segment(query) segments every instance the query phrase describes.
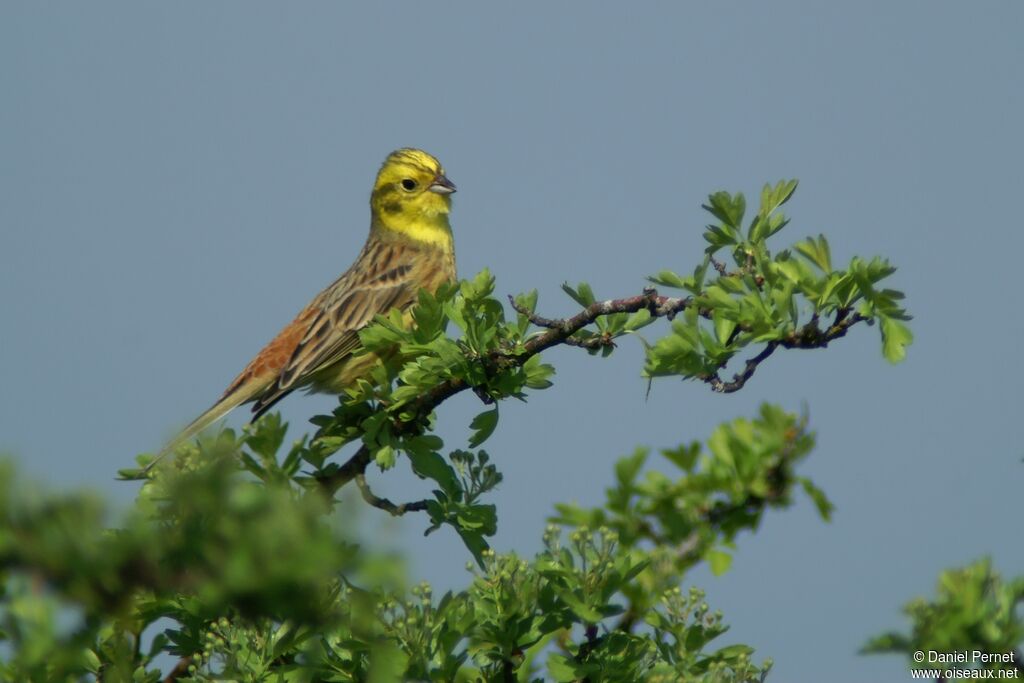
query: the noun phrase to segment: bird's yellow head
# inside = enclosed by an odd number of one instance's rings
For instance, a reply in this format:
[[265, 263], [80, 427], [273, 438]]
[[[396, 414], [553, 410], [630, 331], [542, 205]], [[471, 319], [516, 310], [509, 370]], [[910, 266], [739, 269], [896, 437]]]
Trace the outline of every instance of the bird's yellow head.
[[450, 229], [447, 217], [451, 207], [451, 195], [456, 189], [454, 184], [445, 176], [443, 167], [436, 158], [418, 149], [400, 149], [390, 154], [384, 162], [377, 176], [371, 198], [371, 207], [375, 225], [401, 233], [415, 240], [451, 245]]

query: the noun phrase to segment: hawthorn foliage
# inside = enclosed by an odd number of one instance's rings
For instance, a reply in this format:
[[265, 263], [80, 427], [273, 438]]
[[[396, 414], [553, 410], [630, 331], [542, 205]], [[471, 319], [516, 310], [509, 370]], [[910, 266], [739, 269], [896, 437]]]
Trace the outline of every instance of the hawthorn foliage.
[[[861, 650], [867, 654], [897, 654], [905, 656], [910, 669], [940, 671], [945, 678], [980, 679], [1018, 679], [1024, 676], [1024, 621], [1020, 612], [1024, 602], [1024, 576], [1006, 580], [994, 569], [990, 558], [982, 558], [966, 566], [942, 572], [937, 583], [937, 596], [931, 600], [919, 597], [908, 602], [902, 609], [911, 622], [910, 633], [891, 631], [871, 638]], [[931, 652], [947, 654], [964, 653], [966, 661], [945, 661], [938, 663], [927, 655]]]
[[[769, 244], [788, 223], [781, 209], [797, 187], [794, 180], [765, 186], [752, 217], [743, 195], [718, 192], [708, 198], [707, 250], [693, 269], [660, 271], [642, 291], [619, 299], [599, 299], [587, 283], [563, 287], [580, 311], [564, 320], [540, 316], [536, 291], [502, 301], [489, 271], [432, 294], [422, 291], [409, 329], [396, 311], [380, 317], [360, 334], [364, 350], [380, 357], [371, 375], [341, 396], [333, 413], [312, 417], [313, 432], [286, 443], [287, 426], [273, 413], [240, 432], [225, 430], [178, 448], [175, 457], [146, 472], [147, 455], [121, 476], [144, 480], [133, 507], [116, 515], [90, 495], [40, 493], [7, 466], [0, 471], [3, 679], [15, 681], [536, 681], [764, 681], [772, 665], [746, 645], [719, 645], [727, 625], [686, 577], [701, 562], [717, 573], [727, 571], [741, 534], [756, 531], [767, 511], [787, 508], [799, 494], [809, 496], [824, 519], [832, 512], [826, 494], [798, 470], [815, 445], [805, 417], [772, 404], [712, 429], [705, 442], [693, 441], [655, 452], [641, 448], [618, 461], [601, 507], [557, 504], [542, 535], [544, 549], [534, 557], [494, 553], [487, 541], [498, 529], [499, 513], [487, 496], [501, 481], [500, 460], [481, 448], [499, 425], [501, 402], [550, 387], [555, 369], [541, 358], [543, 351], [562, 344], [607, 357], [627, 334], [645, 346], [644, 377], [698, 380], [716, 392], [738, 391], [775, 352], [826, 347], [860, 323], [880, 329], [884, 358], [897, 363], [912, 340], [901, 293], [885, 286], [895, 269], [882, 259], [852, 258], [843, 268], [834, 264], [825, 236], [808, 238], [776, 252]], [[470, 570], [465, 588], [440, 594], [407, 578], [400, 558], [384, 556], [334, 510], [345, 491], [357, 491], [374, 514], [421, 515], [429, 532], [459, 534]], [[467, 448], [448, 448], [433, 427], [445, 400], [463, 391], [474, 391], [485, 407], [471, 422]], [[408, 467], [425, 482], [423, 499], [396, 503], [373, 493], [364, 474], [370, 468]]]

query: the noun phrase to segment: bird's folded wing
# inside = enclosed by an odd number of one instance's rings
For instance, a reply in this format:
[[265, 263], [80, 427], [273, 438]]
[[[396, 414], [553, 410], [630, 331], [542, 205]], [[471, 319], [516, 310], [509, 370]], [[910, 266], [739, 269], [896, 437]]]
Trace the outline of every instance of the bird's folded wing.
[[274, 383], [253, 407], [253, 412], [258, 415], [280, 398], [302, 384], [302, 380], [350, 355], [359, 345], [358, 331], [371, 322], [376, 315], [386, 313], [393, 308], [406, 309], [416, 301], [421, 280], [416, 274], [416, 261], [392, 258], [369, 271], [351, 270], [323, 293], [314, 304], [319, 310]]

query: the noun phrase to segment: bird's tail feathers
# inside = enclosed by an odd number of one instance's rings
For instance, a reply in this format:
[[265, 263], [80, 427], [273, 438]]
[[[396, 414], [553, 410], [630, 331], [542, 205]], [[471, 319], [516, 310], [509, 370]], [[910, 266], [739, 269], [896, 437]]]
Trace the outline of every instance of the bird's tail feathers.
[[176, 447], [200, 433], [215, 422], [225, 416], [236, 407], [250, 399], [257, 391], [244, 391], [244, 387], [239, 387], [239, 390], [227, 394], [194, 420], [176, 435], [159, 451], [154, 459], [143, 468], [142, 472], [146, 474], [169, 453], [173, 451]]

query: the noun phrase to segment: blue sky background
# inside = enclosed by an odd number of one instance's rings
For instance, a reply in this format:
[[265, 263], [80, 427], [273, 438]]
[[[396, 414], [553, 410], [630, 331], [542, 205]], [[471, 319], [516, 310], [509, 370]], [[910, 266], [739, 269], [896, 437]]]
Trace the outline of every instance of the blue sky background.
[[[14, 454], [30, 474], [61, 487], [88, 485], [126, 503], [137, 490], [112, 476], [208, 406], [254, 353], [313, 296], [348, 265], [366, 236], [369, 185], [389, 150], [412, 144], [438, 155], [459, 187], [453, 217], [461, 275], [491, 267], [502, 293], [539, 288], [544, 315], [572, 312], [558, 284], [587, 279], [600, 297], [639, 293], [646, 275], [668, 267], [687, 271], [701, 255], [702, 198], [719, 188], [757, 194], [762, 183], [792, 176], [801, 180], [781, 242], [825, 232], [837, 261], [882, 253], [900, 267], [892, 285], [906, 290], [917, 340], [905, 364], [892, 367], [881, 358], [877, 330], [861, 327], [826, 351], [777, 353], [739, 395], [719, 396], [697, 383], [658, 382], [646, 401], [639, 346], [628, 341], [605, 362], [568, 348], [547, 354], [558, 370], [556, 387], [503, 409], [501, 426], [487, 446], [507, 477], [494, 499], [501, 513], [496, 549], [534, 553], [554, 501], [601, 502], [615, 460], [639, 444], [662, 447], [707, 436], [718, 422], [750, 414], [766, 399], [796, 410], [806, 401], [820, 445], [804, 468], [837, 503], [834, 522], [822, 524], [807, 502], [767, 518], [759, 534], [741, 538], [733, 570], [724, 576], [692, 575], [733, 628], [726, 638], [749, 643], [777, 662], [771, 681], [905, 681], [903, 661], [855, 654], [869, 635], [904, 624], [898, 607], [916, 594], [931, 594], [939, 571], [989, 553], [1004, 574], [1022, 574], [1020, 398], [1020, 261], [1024, 248], [1019, 215], [1024, 151], [1024, 6], [1017, 2], [526, 4], [499, 8], [478, 3], [58, 3], [7, 2], [0, 6], [0, 449]], [[420, 541], [423, 519], [384, 527], [414, 549], [416, 573], [443, 587], [463, 585], [466, 553], [452, 532]], [[467, 421], [481, 406], [470, 394], [446, 404], [441, 427], [450, 447], [464, 445]], [[294, 426], [334, 404], [331, 397], [292, 397], [280, 406]], [[405, 474], [374, 479], [381, 492], [403, 500], [423, 496], [422, 484]]]

